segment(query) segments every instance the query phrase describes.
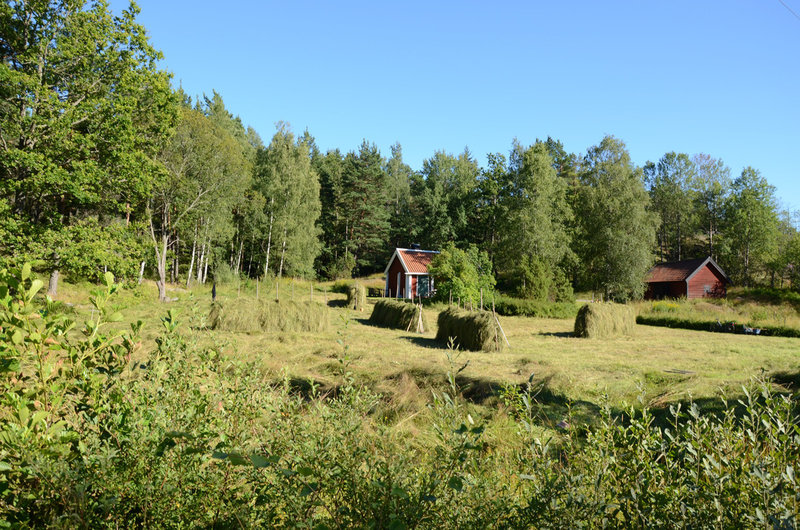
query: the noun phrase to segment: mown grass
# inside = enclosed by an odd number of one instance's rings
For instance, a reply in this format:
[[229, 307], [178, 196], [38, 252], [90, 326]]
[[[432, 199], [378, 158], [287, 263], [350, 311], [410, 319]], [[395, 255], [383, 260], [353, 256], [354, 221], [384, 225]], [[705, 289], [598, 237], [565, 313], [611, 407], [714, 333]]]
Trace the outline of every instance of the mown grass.
[[[488, 429], [500, 433], [508, 426], [501, 396], [503, 387], [523, 385], [532, 377], [545, 423], [554, 426], [570, 408], [579, 417], [591, 422], [603, 398], [619, 410], [638, 401], [661, 408], [690, 398], [713, 401], [719, 395], [736, 396], [742, 385], [760, 373], [800, 374], [800, 339], [720, 334], [636, 325], [629, 336], [605, 339], [578, 339], [573, 336], [574, 320], [520, 317], [499, 317], [510, 345], [501, 352], [457, 352], [459, 386], [477, 414], [497, 422]], [[312, 283], [300, 280], [283, 280], [259, 285], [259, 296], [284, 300], [312, 300], [326, 303], [334, 313], [332, 329], [322, 332], [283, 332], [247, 334], [225, 331], [200, 331], [200, 341], [225, 343], [225, 353], [232, 358], [253, 360], [277, 382], [287, 375], [300, 392], [314, 382], [323, 392], [336, 390], [342, 344], [347, 344], [350, 367], [356, 377], [383, 396], [385, 415], [402, 430], [413, 432], [427, 420], [425, 406], [432, 391], [446, 385], [447, 347], [435, 340], [439, 306], [424, 307], [425, 319], [432, 325], [422, 334], [370, 325], [368, 319], [374, 299], [363, 313], [345, 308], [346, 295], [332, 292], [332, 283]], [[170, 308], [193, 327], [203, 328], [211, 307], [211, 285], [169, 291], [177, 300], [168, 304], [158, 304], [156, 287], [148, 282], [132, 291], [123, 291], [117, 303], [125, 308], [126, 320], [144, 320], [144, 352], [150, 349], [161, 328], [160, 319]], [[89, 314], [87, 286], [64, 284], [58, 299], [74, 305], [78, 319]], [[217, 286], [217, 299], [223, 302], [241, 297], [255, 297], [255, 283]], [[736, 307], [732, 304], [710, 304], [717, 308]], [[703, 304], [683, 302], [703, 309]], [[747, 304], [750, 312], [759, 308]]]

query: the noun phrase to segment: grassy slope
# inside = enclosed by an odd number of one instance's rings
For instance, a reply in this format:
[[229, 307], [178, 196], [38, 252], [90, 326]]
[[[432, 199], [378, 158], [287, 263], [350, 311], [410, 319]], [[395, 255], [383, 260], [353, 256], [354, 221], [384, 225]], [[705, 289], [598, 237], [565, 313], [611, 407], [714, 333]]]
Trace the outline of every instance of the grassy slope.
[[[645, 402], [659, 407], [691, 397], [710, 406], [721, 393], [735, 398], [742, 384], [759, 372], [791, 374], [795, 378], [800, 372], [800, 339], [718, 334], [637, 325], [633, 336], [615, 339], [581, 339], [570, 337], [574, 321], [508, 317], [500, 318], [512, 347], [501, 353], [458, 352], [455, 367], [470, 362], [458, 377], [466, 396], [476, 404], [476, 410], [491, 417], [499, 401], [497, 394], [501, 384], [524, 384], [532, 373], [544, 415], [555, 424], [564, 415], [569, 401], [577, 415], [591, 420], [605, 395], [615, 409], [644, 396]], [[447, 350], [434, 341], [437, 310], [425, 309], [432, 329], [422, 335], [368, 325], [369, 311], [357, 312], [342, 307], [345, 295], [321, 292], [331, 285], [315, 286], [315, 300], [327, 299], [335, 314], [333, 330], [322, 333], [245, 334], [228, 332], [199, 331], [199, 341], [226, 342], [229, 356], [259, 360], [265, 370], [279, 378], [286, 372], [299, 389], [307, 388], [309, 378], [319, 382], [323, 391], [336, 386], [339, 376], [342, 338], [347, 344], [352, 369], [358, 380], [374, 387], [386, 395], [389, 410], [400, 422], [420, 414], [429, 397], [429, 389], [443, 387], [448, 368]], [[154, 285], [142, 285], [135, 292], [125, 291], [118, 301], [127, 321], [140, 319], [145, 322], [145, 351], [160, 330], [159, 318], [170, 308], [178, 309], [182, 322], [191, 323], [192, 315], [207, 315], [210, 307], [210, 286], [199, 286], [189, 291], [178, 289], [169, 293], [178, 300], [166, 305], [158, 304]], [[87, 286], [63, 285], [59, 299], [75, 304], [79, 318], [89, 315]], [[279, 288], [281, 298], [309, 299], [309, 283], [284, 281]], [[241, 297], [255, 297], [255, 285], [244, 285], [240, 291], [234, 286], [218, 286], [219, 300]], [[275, 283], [260, 286], [261, 296], [275, 297]]]

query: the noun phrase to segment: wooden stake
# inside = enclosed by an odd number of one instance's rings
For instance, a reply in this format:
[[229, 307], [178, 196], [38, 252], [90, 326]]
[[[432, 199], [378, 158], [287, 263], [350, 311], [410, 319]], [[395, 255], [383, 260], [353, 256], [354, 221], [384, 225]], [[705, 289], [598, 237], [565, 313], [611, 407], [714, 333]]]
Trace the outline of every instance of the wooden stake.
[[510, 344], [502, 327], [496, 314], [493, 311], [493, 315], [496, 322], [502, 334], [503, 338], [508, 346], [510, 346]]

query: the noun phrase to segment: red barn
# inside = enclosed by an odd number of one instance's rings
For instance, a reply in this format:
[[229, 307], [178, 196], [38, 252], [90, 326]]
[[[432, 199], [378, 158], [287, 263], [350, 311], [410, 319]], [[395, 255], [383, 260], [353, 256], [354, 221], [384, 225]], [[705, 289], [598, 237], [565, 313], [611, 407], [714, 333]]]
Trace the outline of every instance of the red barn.
[[396, 248], [385, 270], [386, 285], [385, 290], [385, 297], [406, 298], [428, 297], [432, 295], [434, 291], [433, 278], [427, 270], [434, 256], [440, 252], [427, 250]]
[[726, 274], [711, 257], [658, 264], [649, 271], [647, 279], [648, 286], [645, 297], [649, 299], [674, 298], [685, 297], [690, 299], [695, 298], [721, 298], [726, 296], [727, 285], [732, 283]]

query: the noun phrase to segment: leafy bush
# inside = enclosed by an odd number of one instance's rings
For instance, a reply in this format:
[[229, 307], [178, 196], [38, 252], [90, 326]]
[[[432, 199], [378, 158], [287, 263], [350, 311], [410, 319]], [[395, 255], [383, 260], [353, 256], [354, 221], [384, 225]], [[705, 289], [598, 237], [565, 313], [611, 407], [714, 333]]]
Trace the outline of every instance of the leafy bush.
[[668, 316], [648, 315], [640, 315], [636, 317], [637, 324], [703, 331], [707, 331], [729, 333], [739, 333], [756, 334], [756, 329], [758, 335], [787, 337], [800, 337], [800, 329], [790, 327], [778, 326], [763, 326], [756, 328], [739, 324], [732, 322], [721, 322], [717, 320], [712, 321]]
[[465, 251], [457, 248], [450, 242], [442, 251], [433, 258], [429, 271], [436, 281], [436, 297], [437, 301], [457, 302], [465, 304], [470, 303], [475, 307], [479, 306], [482, 291], [485, 301], [492, 295], [496, 281], [492, 273], [492, 264], [486, 252], [480, 252], [475, 246], [471, 246]]
[[651, 307], [651, 311], [655, 313], [676, 313], [680, 310], [680, 305], [674, 302], [662, 301], [657, 301], [652, 303]]
[[495, 309], [498, 314], [509, 316], [522, 316], [542, 318], [550, 318], [567, 319], [576, 317], [578, 309], [578, 305], [574, 303], [564, 302], [560, 303], [556, 302], [550, 302], [513, 298], [505, 296], [498, 296], [495, 301]]

